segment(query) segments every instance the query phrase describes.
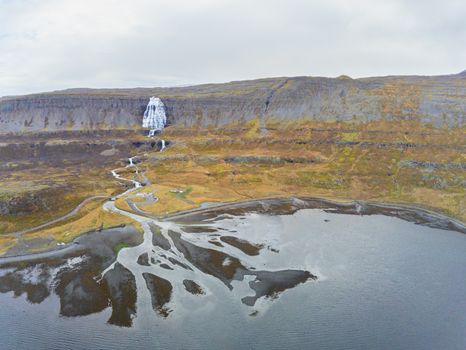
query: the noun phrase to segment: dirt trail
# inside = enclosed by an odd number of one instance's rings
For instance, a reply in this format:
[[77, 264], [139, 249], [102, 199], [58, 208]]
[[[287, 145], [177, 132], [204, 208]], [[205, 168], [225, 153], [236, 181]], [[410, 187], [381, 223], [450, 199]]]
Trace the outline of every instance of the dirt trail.
[[40, 225], [30, 228], [15, 232], [6, 234], [3, 236], [11, 236], [20, 239], [22, 235], [42, 229], [68, 219], [78, 214], [79, 211], [88, 203], [96, 199], [108, 199], [108, 196], [96, 195], [97, 196], [92, 196], [85, 199], [72, 210], [72, 211], [65, 215]]

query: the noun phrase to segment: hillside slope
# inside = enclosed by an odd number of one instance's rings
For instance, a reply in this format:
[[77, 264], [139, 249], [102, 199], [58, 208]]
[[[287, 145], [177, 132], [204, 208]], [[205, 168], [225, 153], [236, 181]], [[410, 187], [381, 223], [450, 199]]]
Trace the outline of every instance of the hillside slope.
[[166, 107], [169, 124], [184, 126], [219, 126], [247, 121], [256, 118], [263, 121], [267, 119], [292, 120], [305, 119], [330, 121], [349, 120], [363, 121], [378, 120], [417, 120], [437, 126], [464, 126], [466, 122], [466, 72], [458, 74], [432, 77], [410, 76], [401, 76], [354, 79], [344, 76], [337, 78], [303, 77], [261, 79], [257, 80], [174, 88], [96, 89], [75, 89], [16, 97], [4, 97], [0, 99], [0, 133], [12, 133], [28, 131], [123, 129], [139, 127], [143, 112], [150, 96], [161, 97]]

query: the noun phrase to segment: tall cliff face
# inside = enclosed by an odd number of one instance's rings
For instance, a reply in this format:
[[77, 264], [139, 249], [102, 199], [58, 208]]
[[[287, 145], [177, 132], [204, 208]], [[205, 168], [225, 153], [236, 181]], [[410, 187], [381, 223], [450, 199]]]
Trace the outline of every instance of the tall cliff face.
[[0, 101], [0, 124], [1, 132], [42, 131], [104, 129], [132, 128], [141, 124], [141, 116], [144, 111], [145, 99], [118, 97], [120, 98], [101, 96], [66, 94], [44, 94], [42, 95], [34, 95], [4, 99]]
[[384, 119], [390, 120], [405, 119], [414, 119], [435, 125], [462, 126], [466, 125], [466, 75], [462, 73], [457, 75], [430, 77], [419, 77], [415, 76], [354, 79], [343, 77], [333, 79], [308, 77], [277, 78], [235, 82], [224, 84], [209, 84], [182, 88], [126, 89], [78, 89], [16, 97], [7, 97], [0, 99], [0, 133], [32, 131], [123, 129], [140, 127], [143, 114], [150, 97], [155, 96], [161, 98], [166, 108], [168, 124], [177, 125], [217, 126], [246, 121], [256, 118], [263, 120], [270, 118], [289, 121], [307, 118], [321, 120], [358, 120], [362, 121]]

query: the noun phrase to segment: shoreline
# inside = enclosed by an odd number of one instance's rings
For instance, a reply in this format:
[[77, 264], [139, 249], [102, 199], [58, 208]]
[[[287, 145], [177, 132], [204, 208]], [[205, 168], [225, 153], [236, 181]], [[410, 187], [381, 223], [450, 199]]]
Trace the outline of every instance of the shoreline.
[[89, 231], [82, 234], [77, 237], [72, 241], [62, 246], [58, 246], [52, 249], [39, 252], [24, 254], [5, 256], [0, 256], [0, 265], [21, 262], [30, 262], [43, 259], [59, 258], [68, 255], [74, 255], [72, 254], [83, 252], [93, 248], [87, 242], [88, 240], [92, 240], [93, 235], [104, 233], [105, 235], [112, 234], [114, 238], [131, 236], [132, 235], [137, 238], [138, 234], [139, 234], [134, 226], [130, 225], [119, 227], [120, 226], [111, 227], [101, 231]]
[[[266, 213], [272, 211], [273, 207], [277, 208], [290, 205], [286, 210], [292, 213], [300, 210], [308, 209], [338, 210], [341, 214], [364, 215], [380, 215], [391, 216], [425, 226], [440, 229], [454, 231], [466, 234], [466, 225], [460, 221], [447, 215], [425, 208], [413, 205], [352, 200], [338, 200], [320, 197], [292, 196], [290, 197], [269, 197], [233, 202], [220, 203], [207, 207], [200, 207], [163, 216], [147, 215], [138, 215], [163, 221], [192, 220], [199, 216], [215, 213], [222, 210], [243, 210], [249, 212], [261, 212]], [[0, 265], [13, 260], [18, 261], [55, 256], [68, 252], [73, 246], [77, 248], [78, 243], [84, 236], [94, 234], [98, 231], [90, 231], [82, 234], [69, 243], [58, 249], [47, 250], [42, 252], [10, 256], [0, 256]], [[117, 228], [110, 228], [102, 231], [114, 230]]]
[[[448, 227], [442, 226], [438, 226], [438, 228], [457, 231], [466, 234], [466, 224], [455, 218], [434, 210], [415, 205], [400, 203], [394, 203], [378, 202], [374, 201], [334, 199], [320, 197], [304, 196], [291, 196], [289, 197], [269, 197], [233, 202], [221, 203], [204, 208], [196, 208], [164, 216], [157, 216], [162, 221], [173, 221], [185, 217], [217, 211], [221, 209], [232, 209], [239, 208], [250, 205], [262, 205], [262, 202], [274, 202], [291, 203], [295, 201], [312, 202], [312, 204], [320, 203], [343, 208], [353, 208], [361, 215], [369, 215], [376, 214], [369, 211], [372, 210], [394, 210], [402, 212], [407, 212], [418, 215], [425, 220], [425, 224], [432, 224], [435, 226], [439, 223], [434, 220], [441, 220], [443, 224], [448, 224], [452, 225]], [[317, 209], [320, 207], [311, 205], [302, 207], [297, 209]], [[392, 215], [406, 220], [408, 219], [392, 213]], [[389, 213], [381, 213], [386, 215]]]

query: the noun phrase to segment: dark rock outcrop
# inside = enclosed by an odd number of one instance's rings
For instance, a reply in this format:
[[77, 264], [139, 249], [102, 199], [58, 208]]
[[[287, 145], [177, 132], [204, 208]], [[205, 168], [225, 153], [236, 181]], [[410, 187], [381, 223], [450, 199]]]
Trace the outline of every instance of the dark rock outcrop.
[[248, 121], [258, 117], [262, 123], [267, 119], [288, 120], [308, 119], [327, 120], [356, 120], [363, 121], [383, 119], [391, 120], [412, 119], [435, 125], [460, 126], [466, 124], [466, 77], [464, 73], [431, 77], [412, 76], [353, 79], [348, 77], [330, 78], [311, 77], [275, 78], [174, 88], [100, 89], [77, 89], [15, 97], [0, 98], [0, 133], [31, 131], [134, 129], [141, 125], [143, 112], [150, 96], [161, 97], [166, 107], [168, 124], [182, 125], [217, 126]]

